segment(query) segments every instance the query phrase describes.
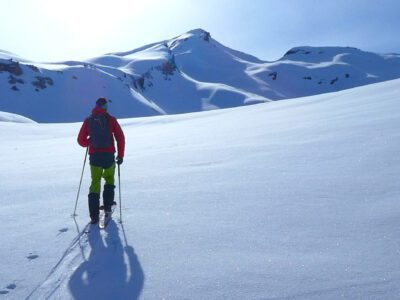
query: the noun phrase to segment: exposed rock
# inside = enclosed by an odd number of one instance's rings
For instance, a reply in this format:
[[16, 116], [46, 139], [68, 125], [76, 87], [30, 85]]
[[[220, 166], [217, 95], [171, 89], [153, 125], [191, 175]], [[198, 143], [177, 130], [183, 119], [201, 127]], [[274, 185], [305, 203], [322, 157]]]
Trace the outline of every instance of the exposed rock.
[[335, 78], [330, 81], [331, 86], [333, 84], [334, 84], [338, 81], [338, 77]]
[[145, 80], [143, 76], [139, 77], [137, 80], [136, 78], [136, 82], [135, 86], [137, 83], [137, 85], [143, 92], [145, 89], [144, 84]]
[[32, 85], [36, 87], [37, 88], [36, 90], [38, 91], [37, 89], [44, 89], [47, 88], [47, 85], [52, 85], [54, 84], [53, 80], [49, 77], [35, 76], [36, 80], [32, 82]]
[[208, 42], [209, 42], [211, 36], [210, 32], [204, 31], [203, 35], [203, 39]]
[[157, 68], [159, 70], [166, 76], [170, 75], [170, 76], [174, 74], [174, 69], [175, 71], [176, 67], [173, 63], [174, 62], [169, 61], [165, 61], [162, 65]]
[[2, 71], [8, 72], [16, 76], [19, 76], [23, 74], [23, 71], [19, 63], [19, 62], [10, 61], [10, 63], [0, 63], [0, 72], [4, 72]]
[[274, 72], [269, 73], [269, 75], [267, 75], [273, 79], [271, 80], [276, 80], [277, 78], [277, 72], [276, 71]]
[[298, 53], [301, 54], [310, 54], [311, 52], [312, 51], [307, 51], [302, 49], [296, 48], [292, 49], [291, 49], [284, 54], [284, 56], [286, 56]]
[[14, 85], [18, 83], [23, 84], [24, 84], [24, 80], [17, 78], [12, 75], [10, 75], [9, 78], [9, 84]]
[[150, 71], [154, 69], [152, 67], [150, 70], [143, 74], [142, 75], [130, 76], [132, 80], [132, 84], [135, 89], [140, 89], [141, 91], [145, 91], [146, 89], [145, 85], [147, 85], [149, 87], [153, 86], [153, 84], [151, 81], [152, 77], [153, 78], [150, 72]]
[[28, 67], [32, 70], [36, 72], [39, 72], [39, 68], [33, 65], [27, 65], [27, 67]]

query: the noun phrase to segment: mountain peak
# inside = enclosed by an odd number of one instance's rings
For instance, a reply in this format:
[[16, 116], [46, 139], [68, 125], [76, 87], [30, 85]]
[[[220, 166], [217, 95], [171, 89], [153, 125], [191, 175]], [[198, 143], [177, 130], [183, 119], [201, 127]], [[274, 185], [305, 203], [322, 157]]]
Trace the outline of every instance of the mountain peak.
[[171, 38], [171, 42], [178, 40], [186, 40], [190, 38], [200, 38], [206, 41], [209, 41], [211, 37], [211, 36], [210, 32], [207, 31], [200, 28], [196, 29], [194, 29], [187, 32], [176, 37], [172, 39]]
[[210, 33], [205, 30], [200, 28], [196, 28], [198, 29], [194, 29], [187, 32], [187, 34], [198, 35], [196, 36], [201, 36], [205, 34], [209, 34]]

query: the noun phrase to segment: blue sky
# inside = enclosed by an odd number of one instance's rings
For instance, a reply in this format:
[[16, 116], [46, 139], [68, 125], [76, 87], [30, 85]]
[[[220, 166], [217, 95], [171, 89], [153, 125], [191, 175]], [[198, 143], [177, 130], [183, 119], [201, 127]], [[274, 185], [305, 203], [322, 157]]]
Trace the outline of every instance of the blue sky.
[[41, 0], [13, 0], [1, 5], [3, 13], [0, 19], [0, 49], [12, 52], [28, 59], [39, 61], [79, 60], [96, 56], [106, 53], [131, 50], [146, 44], [170, 38], [195, 28], [202, 28], [210, 32], [213, 38], [227, 46], [256, 56], [265, 60], [276, 60], [292, 47], [305, 45], [316, 46], [353, 46], [364, 50], [383, 53], [394, 52], [400, 53], [400, 39], [397, 32], [400, 27], [400, 1], [394, 0], [318, 0], [195, 0], [112, 0], [71, 0], [67, 1]]

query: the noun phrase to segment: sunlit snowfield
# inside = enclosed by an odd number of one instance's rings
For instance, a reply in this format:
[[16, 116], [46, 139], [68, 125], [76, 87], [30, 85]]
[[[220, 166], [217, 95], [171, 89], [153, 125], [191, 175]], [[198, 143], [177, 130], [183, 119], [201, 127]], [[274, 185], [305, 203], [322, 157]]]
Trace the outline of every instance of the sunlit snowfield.
[[224, 110], [180, 115], [120, 120], [126, 136], [126, 155], [121, 171], [123, 226], [118, 221], [118, 212], [104, 232], [92, 226], [88, 234], [82, 232], [88, 221], [87, 196], [90, 175], [86, 166], [75, 222], [72, 217], [85, 151], [77, 145], [76, 138], [81, 124], [44, 124], [8, 122], [19, 117], [0, 114], [0, 134], [2, 141], [0, 182], [1, 226], [0, 263], [0, 299], [137, 299], [191, 299], [397, 299], [400, 295], [399, 229], [400, 117], [400, 80], [395, 80], [335, 93]]

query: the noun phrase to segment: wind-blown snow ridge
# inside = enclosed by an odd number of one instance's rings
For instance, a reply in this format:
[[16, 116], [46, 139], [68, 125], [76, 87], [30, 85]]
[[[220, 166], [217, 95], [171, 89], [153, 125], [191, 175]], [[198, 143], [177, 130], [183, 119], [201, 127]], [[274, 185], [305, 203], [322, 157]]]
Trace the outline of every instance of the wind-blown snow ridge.
[[0, 122], [5, 122], [24, 123], [37, 123], [32, 120], [22, 116], [14, 114], [3, 112], [0, 111]]
[[38, 63], [30, 62], [6, 51], [0, 51], [0, 110], [25, 116], [39, 122], [64, 122], [79, 121], [86, 117], [98, 96], [114, 100], [110, 108], [112, 113], [121, 118], [183, 113], [213, 109], [233, 107], [337, 91], [363, 85], [400, 78], [400, 55], [396, 54], [381, 55], [349, 47], [313, 47], [305, 46], [292, 48], [279, 60], [272, 62], [263, 61], [253, 56], [226, 47], [212, 38], [210, 33], [202, 29], [195, 29], [171, 39], [150, 44], [131, 51], [110, 53], [84, 61], [69, 61], [57, 63]]

